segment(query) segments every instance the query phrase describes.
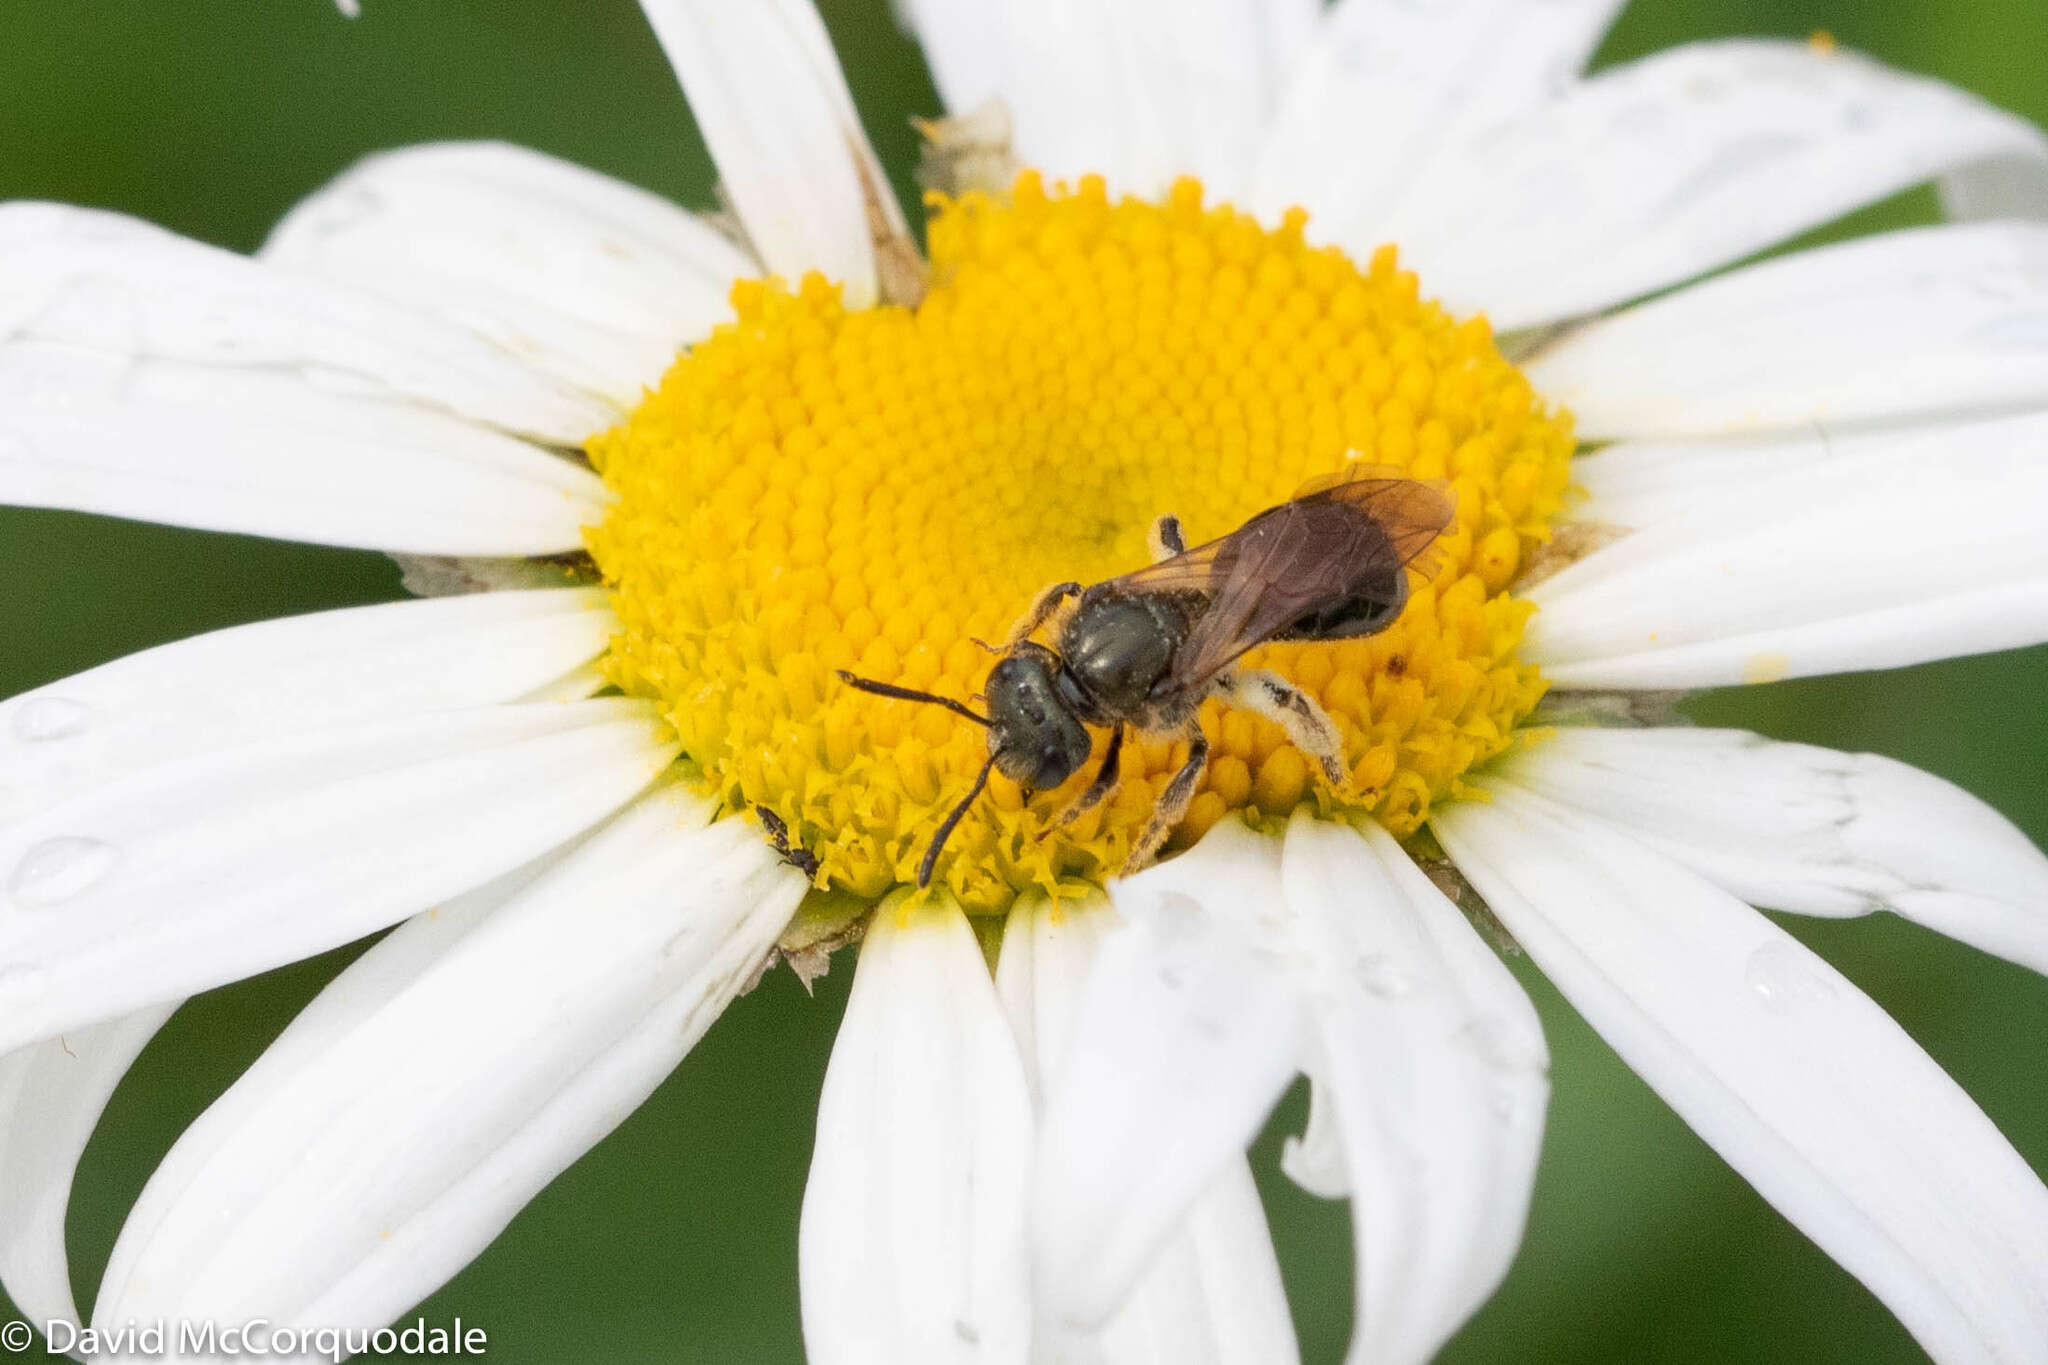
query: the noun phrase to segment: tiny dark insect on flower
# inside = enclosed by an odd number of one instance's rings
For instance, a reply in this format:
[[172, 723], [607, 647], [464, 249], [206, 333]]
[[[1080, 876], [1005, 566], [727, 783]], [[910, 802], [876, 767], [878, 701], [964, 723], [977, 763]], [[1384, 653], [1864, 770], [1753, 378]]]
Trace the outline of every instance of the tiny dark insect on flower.
[[792, 840], [787, 824], [771, 809], [764, 805], [756, 805], [754, 809], [766, 832], [771, 845], [786, 863], [802, 872], [813, 881], [817, 878], [821, 865], [817, 857]]

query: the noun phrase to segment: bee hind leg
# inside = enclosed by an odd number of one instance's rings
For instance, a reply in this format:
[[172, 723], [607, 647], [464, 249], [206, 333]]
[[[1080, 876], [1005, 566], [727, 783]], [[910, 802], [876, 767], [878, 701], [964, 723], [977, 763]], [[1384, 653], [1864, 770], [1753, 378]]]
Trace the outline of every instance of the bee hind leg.
[[1148, 534], [1148, 544], [1152, 558], [1155, 563], [1184, 553], [1186, 548], [1181, 526], [1178, 518], [1171, 514], [1162, 514], [1155, 520]]
[[1265, 670], [1238, 670], [1221, 689], [1226, 702], [1272, 720], [1284, 729], [1291, 743], [1317, 762], [1332, 787], [1341, 793], [1350, 789], [1350, 776], [1343, 757], [1341, 733], [1314, 698], [1275, 673]]
[[1165, 788], [1143, 833], [1133, 845], [1119, 875], [1127, 876], [1139, 870], [1152, 860], [1185, 814], [1194, 796], [1197, 784], [1207, 764], [1210, 745], [1198, 726], [1191, 723], [1187, 733], [1189, 748], [1188, 758]]
[[1103, 761], [1096, 777], [1091, 784], [1058, 818], [1057, 826], [1063, 828], [1071, 824], [1087, 811], [1102, 802], [1118, 785], [1120, 774], [1120, 752], [1124, 737], [1124, 726], [1120, 721], [1113, 728]]

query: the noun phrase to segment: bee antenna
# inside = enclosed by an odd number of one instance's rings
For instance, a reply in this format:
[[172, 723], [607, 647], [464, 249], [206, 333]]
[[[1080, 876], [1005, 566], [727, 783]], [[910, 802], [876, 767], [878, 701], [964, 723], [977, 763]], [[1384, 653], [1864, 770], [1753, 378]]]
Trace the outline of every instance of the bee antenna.
[[901, 687], [859, 677], [844, 670], [835, 670], [839, 678], [850, 686], [869, 693], [890, 698], [939, 705], [985, 727], [991, 726], [993, 721], [955, 700], [929, 693]]
[[916, 884], [920, 890], [928, 886], [938, 857], [943, 847], [969, 808], [984, 790], [997, 757], [992, 753], [979, 771], [970, 791], [952, 810], [935, 835], [920, 864]]

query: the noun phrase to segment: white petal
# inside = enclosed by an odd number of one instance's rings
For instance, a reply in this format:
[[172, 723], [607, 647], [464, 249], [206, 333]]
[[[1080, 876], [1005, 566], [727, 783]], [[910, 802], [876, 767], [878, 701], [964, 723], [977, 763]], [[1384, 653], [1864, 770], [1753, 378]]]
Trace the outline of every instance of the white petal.
[[1641, 528], [1714, 499], [1731, 505], [1750, 500], [1750, 490], [1776, 476], [1799, 471], [1835, 458], [1918, 440], [1931, 451], [1940, 449], [1938, 442], [1964, 439], [1960, 425], [1945, 421], [1920, 428], [1886, 427], [1854, 432], [1836, 432], [1820, 427], [1762, 437], [1623, 442], [1577, 456], [1572, 463], [1573, 482], [1590, 496], [1572, 509], [1570, 516], [1623, 528]]
[[2048, 503], [2048, 414], [1932, 430], [1857, 453], [1810, 463], [1778, 478], [1733, 485], [1580, 560], [1529, 590], [1539, 608], [1525, 638], [1526, 657], [1542, 665], [1554, 684], [1575, 688], [1687, 688], [1888, 667], [2048, 640], [2048, 556], [2043, 553], [2040, 508]]
[[412, 985], [462, 938], [546, 873], [560, 865], [580, 844], [572, 842], [449, 902], [413, 917], [373, 945], [309, 1002], [247, 1070], [188, 1127], [158, 1165], [124, 1223], [97, 1296], [101, 1316], [124, 1295], [137, 1255], [166, 1216], [176, 1210], [187, 1188], [205, 1173], [213, 1154], [265, 1106], [278, 1089]]
[[2048, 158], [2025, 154], [1978, 163], [1945, 176], [1937, 183], [1943, 208], [1949, 218], [1960, 219], [2022, 218], [2037, 219], [2048, 218]]
[[172, 1001], [0, 1057], [0, 1283], [21, 1315], [33, 1322], [80, 1322], [71, 1287], [64, 1223], [77, 1164], [109, 1099], [136, 1057], [177, 1006]]
[[1528, 368], [1529, 379], [1546, 398], [1571, 407], [1584, 438], [1727, 435], [1822, 424], [1849, 425], [1922, 416], [2048, 407], [2048, 224], [1987, 223], [1895, 232], [1783, 257], [1706, 282], [1591, 324], [1547, 348]]
[[311, 614], [226, 629], [131, 655], [0, 703], [0, 824], [45, 808], [82, 790], [159, 763], [360, 722], [520, 700], [570, 674], [601, 652], [616, 624], [600, 589], [550, 589], [399, 602]]
[[1492, 803], [1459, 802], [1437, 814], [1432, 825], [1460, 868], [1545, 972], [1627, 1062], [1757, 1190], [1877, 1295], [1943, 1364], [2034, 1359], [2048, 1334], [2048, 1192], [1977, 1107], [1879, 1008], [1822, 960], [1735, 898], [1605, 824], [1504, 784], [1494, 785]]
[[1548, 1093], [1548, 1056], [1534, 1009], [1506, 969], [1392, 838], [1374, 824], [1366, 834], [1298, 812], [1287, 832], [1282, 878], [1310, 988], [1316, 1043], [1309, 1066], [1329, 1122], [1339, 1129], [1352, 1201], [1358, 1301], [1350, 1361], [1398, 1365], [1427, 1362], [1501, 1282], [1520, 1242], [1533, 1183]]
[[818, 1131], [799, 1235], [804, 1336], [812, 1365], [906, 1361], [1025, 1362], [1030, 1348], [1031, 1308], [1024, 1225], [1032, 1139], [1030, 1100], [1020, 1060], [974, 932], [949, 900], [909, 910], [900, 896], [882, 903], [869, 930], [820, 1097]]
[[867, 190], [872, 188], [885, 223], [901, 234], [902, 216], [865, 136], [827, 34], [810, 0], [756, 0], [736, 5], [717, 0], [643, 0], [642, 6], [679, 78], [727, 192], [765, 266], [793, 282], [810, 269], [844, 284], [848, 305], [864, 308], [876, 297], [876, 264]]
[[0, 343], [0, 503], [84, 511], [192, 527], [364, 548], [456, 555], [539, 555], [581, 548], [583, 527], [602, 519], [607, 493], [590, 470], [466, 419], [408, 402], [334, 391], [259, 356], [246, 366], [145, 357], [135, 350], [15, 339]]
[[[1036, 1360], [1071, 1365], [1185, 1365], [1285, 1365], [1298, 1359], [1298, 1350], [1266, 1219], [1247, 1163], [1239, 1158], [1196, 1200], [1183, 1224], [1159, 1250], [1126, 1301], [1099, 1332], [1037, 1342]], [[1008, 916], [996, 981], [1035, 1089], [1041, 1074], [1057, 1076], [1063, 1066], [1077, 1009], [1101, 940], [1118, 922], [1105, 900], [1063, 901], [1056, 909], [1044, 895], [1026, 894]], [[1043, 1333], [1058, 1338], [1059, 1323], [1044, 1324]]]
[[360, 937], [521, 864], [589, 827], [641, 789], [669, 763], [677, 749], [649, 703], [616, 699], [489, 708], [419, 716], [261, 743], [150, 769], [0, 828], [0, 1047], [11, 1047], [267, 969]]
[[1998, 158], [2048, 155], [2048, 140], [2028, 123], [1947, 85], [1894, 72], [1845, 52], [1822, 53], [1799, 43], [1729, 40], [1688, 45], [1599, 73], [1559, 100], [1485, 132], [1436, 162], [1398, 212], [1345, 242], [1360, 249], [1391, 239], [1420, 272], [1425, 291], [1458, 310], [1483, 310], [1504, 330], [1585, 314], [1705, 273], [1866, 203], [1949, 171]]
[[1000, 96], [1012, 113], [1014, 146], [1023, 163], [1069, 181], [1086, 173], [1104, 174], [1114, 191], [1157, 196], [1180, 175], [1199, 175], [1211, 197], [1240, 199], [1248, 186], [1259, 143], [1315, 13], [1303, 0], [1002, 0], [989, 5], [960, 0], [898, 0], [922, 41], [946, 105], [957, 113], [969, 112], [991, 96]]
[[339, 979], [319, 1018], [290, 1042], [291, 1064], [258, 1067], [222, 1101], [229, 1121], [202, 1121], [165, 1166], [174, 1178], [145, 1194], [115, 1256], [120, 1280], [95, 1313], [101, 1323], [158, 1317], [234, 1321], [260, 1315], [307, 1325], [379, 1325], [419, 1300], [478, 1252], [531, 1196], [640, 1104], [746, 982], [792, 913], [805, 885], [737, 820], [703, 828], [707, 803], [672, 786], [643, 800], [466, 932], [427, 927], [425, 951], [405, 943], [359, 982]]
[[1850, 916], [1885, 908], [1992, 952], [2048, 973], [2048, 860], [2012, 824], [1985, 803], [1938, 777], [1887, 758], [1771, 741], [1749, 732], [1690, 728], [1612, 730], [1566, 727], [1509, 758], [1502, 771], [1521, 786], [1606, 819], [1753, 905], [1817, 915]]
[[674, 361], [679, 350], [731, 316], [727, 297], [733, 280], [762, 273], [758, 264], [703, 220], [644, 190], [542, 154], [504, 143], [433, 143], [369, 157], [293, 209], [275, 228], [260, 255], [269, 263], [358, 286], [484, 336], [545, 372], [622, 408], [631, 407]]
[[1122, 1302], [1195, 1201], [1237, 1161], [1299, 1065], [1303, 1040], [1292, 967], [1262, 941], [1261, 923], [1282, 917], [1278, 842], [1226, 821], [1185, 854], [1110, 888], [1125, 925], [1104, 943], [1074, 1020], [1063, 1068], [1042, 1117], [1034, 1209], [1035, 1289], [1055, 1317], [1077, 1327], [1099, 1327]]
[[0, 335], [8, 349], [32, 342], [79, 348], [132, 365], [154, 359], [193, 368], [268, 372], [315, 391], [413, 401], [557, 445], [576, 445], [616, 419], [617, 410], [564, 386], [513, 354], [460, 329], [354, 289], [272, 267], [117, 214], [43, 203], [0, 205]]
[[1405, 193], [1456, 148], [1490, 126], [1558, 96], [1573, 82], [1624, 0], [1446, 0], [1422, 5], [1389, 0], [1338, 0], [1290, 75], [1280, 113], [1262, 148], [1250, 208], [1269, 217], [1297, 203], [1310, 211], [1313, 231], [1365, 251], [1385, 239], [1377, 234]]
[[1180, 1230], [1157, 1252], [1130, 1298], [1099, 1332], [1082, 1334], [1055, 1324], [1043, 1324], [1034, 1359], [1041, 1365], [1289, 1365], [1300, 1359], [1263, 1211], [1248, 1165], [1240, 1159], [1192, 1205]]

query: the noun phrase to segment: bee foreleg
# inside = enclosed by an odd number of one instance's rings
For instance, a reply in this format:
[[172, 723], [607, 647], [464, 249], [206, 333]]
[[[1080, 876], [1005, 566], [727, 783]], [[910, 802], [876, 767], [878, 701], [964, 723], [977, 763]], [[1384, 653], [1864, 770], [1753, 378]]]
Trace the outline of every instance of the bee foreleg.
[[1349, 773], [1344, 761], [1341, 735], [1331, 718], [1312, 697], [1277, 674], [1264, 670], [1240, 670], [1229, 678], [1222, 689], [1227, 703], [1256, 713], [1278, 723], [1295, 746], [1317, 761], [1331, 786], [1341, 791], [1349, 786]]
[[1063, 827], [1069, 825], [1108, 796], [1117, 786], [1120, 773], [1120, 751], [1124, 736], [1124, 726], [1120, 721], [1113, 728], [1103, 761], [1096, 777], [1087, 790], [1060, 815], [1056, 825]]
[[1139, 839], [1134, 843], [1119, 875], [1128, 876], [1139, 870], [1153, 859], [1174, 828], [1185, 815], [1208, 759], [1209, 743], [1197, 724], [1190, 723], [1188, 731], [1189, 753], [1186, 761], [1171, 780], [1159, 798], [1151, 818]]
[[1148, 535], [1148, 543], [1152, 558], [1155, 563], [1184, 553], [1186, 548], [1181, 526], [1177, 517], [1171, 514], [1162, 514], [1154, 522]]
[[1014, 625], [997, 652], [1007, 652], [1025, 641], [1051, 618], [1066, 600], [1079, 594], [1082, 586], [1074, 580], [1051, 585], [1041, 592], [1024, 614]]

